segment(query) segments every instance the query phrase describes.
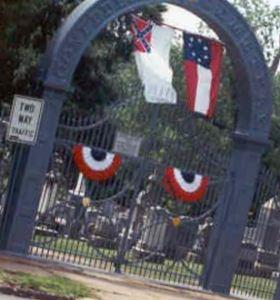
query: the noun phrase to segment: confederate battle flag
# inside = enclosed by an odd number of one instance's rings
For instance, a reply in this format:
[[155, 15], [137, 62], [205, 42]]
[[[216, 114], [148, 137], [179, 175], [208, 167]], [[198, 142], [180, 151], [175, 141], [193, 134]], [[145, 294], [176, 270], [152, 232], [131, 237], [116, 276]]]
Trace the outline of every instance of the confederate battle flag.
[[184, 33], [184, 58], [185, 62], [184, 66], [187, 91], [187, 106], [189, 110], [203, 115], [206, 117], [211, 118], [214, 114], [217, 101], [220, 79], [223, 51], [223, 45], [216, 41], [197, 35]]
[[169, 57], [172, 39], [175, 31], [170, 28], [156, 25], [153, 22], [144, 20], [136, 16], [132, 16], [132, 21], [131, 30], [133, 35], [134, 51], [138, 72], [145, 88], [144, 93], [146, 101], [150, 103], [169, 103], [174, 104], [177, 100], [177, 95], [175, 90], [172, 85], [173, 72], [169, 64]]

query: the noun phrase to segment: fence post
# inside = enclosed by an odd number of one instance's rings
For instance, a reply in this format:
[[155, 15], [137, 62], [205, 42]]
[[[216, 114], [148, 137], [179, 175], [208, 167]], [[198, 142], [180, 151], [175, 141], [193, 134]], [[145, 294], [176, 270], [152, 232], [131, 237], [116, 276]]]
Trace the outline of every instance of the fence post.
[[279, 275], [277, 282], [277, 288], [274, 296], [274, 300], [279, 300], [280, 298], [280, 277]]
[[20, 186], [22, 178], [22, 174], [21, 173], [24, 168], [26, 156], [27, 156], [29, 148], [28, 146], [20, 145], [13, 145], [11, 154], [12, 158], [9, 177], [8, 185], [5, 203], [3, 212], [3, 216], [1, 220], [0, 229], [0, 248], [5, 250], [5, 244], [7, 240], [9, 233], [9, 227], [11, 223], [16, 205], [14, 200], [18, 192], [18, 187]]
[[[65, 91], [61, 90], [53, 90], [49, 89], [44, 96], [45, 103], [41, 121], [41, 124], [36, 145], [30, 147], [29, 151], [25, 152], [23, 156], [15, 156], [14, 166], [19, 165], [13, 172], [10, 181], [9, 191], [7, 199], [7, 211], [4, 217], [1, 230], [2, 232], [1, 244], [0, 245], [2, 250], [25, 255], [28, 253], [38, 207], [41, 192], [47, 170], [49, 166], [49, 162], [53, 149], [54, 142], [60, 114], [65, 95]], [[17, 161], [18, 157], [20, 161]]]
[[241, 134], [235, 134], [234, 141], [234, 147], [231, 160], [226, 184], [220, 198], [221, 203], [216, 213], [214, 226], [210, 241], [202, 282], [204, 288], [211, 291], [223, 294], [229, 294], [232, 282], [238, 261], [242, 241], [247, 221], [248, 214], [254, 194], [257, 177], [259, 170], [261, 156], [265, 147], [266, 143], [261, 141], [254, 141]]

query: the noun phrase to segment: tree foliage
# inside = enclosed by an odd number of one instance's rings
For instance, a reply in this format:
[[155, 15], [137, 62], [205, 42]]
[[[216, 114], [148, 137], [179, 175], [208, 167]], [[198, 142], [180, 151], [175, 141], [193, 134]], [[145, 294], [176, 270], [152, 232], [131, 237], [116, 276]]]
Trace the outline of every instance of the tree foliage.
[[264, 50], [265, 56], [274, 76], [279, 65], [280, 57], [280, 6], [273, 7], [272, 9], [267, 0], [233, 0], [234, 5], [239, 9], [246, 19], [250, 24]]
[[264, 161], [273, 169], [280, 174], [280, 165], [279, 161], [280, 153], [280, 77], [279, 73], [280, 61], [280, 5], [273, 8], [269, 5], [268, 0], [233, 0], [234, 5], [237, 7], [247, 20], [251, 26], [264, 50], [265, 58], [270, 69], [273, 83], [274, 95], [274, 101], [270, 142], [271, 140], [270, 147], [265, 156]]
[[[36, 82], [37, 76], [36, 72], [38, 64], [50, 41], [58, 27], [69, 14], [82, 0], [31, 0], [27, 2], [19, 0], [0, 0], [0, 49], [1, 47], [0, 60], [1, 69], [0, 78], [0, 97], [1, 101], [9, 102], [13, 99], [13, 94], [17, 93], [29, 95], [35, 95], [38, 82]], [[88, 109], [92, 107], [92, 103], [104, 103], [104, 101], [112, 100], [118, 97], [118, 89], [113, 83], [115, 78], [114, 73], [118, 68], [118, 65], [129, 60], [132, 48], [130, 39], [128, 35], [129, 16], [122, 16], [107, 26], [107, 27], [87, 50], [83, 57], [77, 70], [73, 84], [74, 92], [72, 98], [72, 104], [79, 103], [79, 106]], [[165, 11], [165, 7], [161, 5], [145, 8], [141, 12], [144, 16], [157, 21], [161, 20], [161, 14]]]

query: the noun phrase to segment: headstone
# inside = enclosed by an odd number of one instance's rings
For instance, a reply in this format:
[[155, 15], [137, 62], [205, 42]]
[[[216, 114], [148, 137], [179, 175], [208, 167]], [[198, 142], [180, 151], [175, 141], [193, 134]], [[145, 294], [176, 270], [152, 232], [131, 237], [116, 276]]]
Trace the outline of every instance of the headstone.
[[166, 254], [166, 258], [171, 259], [177, 260], [185, 258], [192, 249], [194, 245], [198, 230], [198, 224], [194, 222], [183, 224], [175, 227], [171, 221], [168, 225], [167, 233], [166, 236], [164, 253]]
[[117, 245], [117, 232], [115, 224], [108, 217], [100, 215], [96, 215], [96, 217], [92, 223], [88, 225], [88, 230], [90, 241], [89, 240], [90, 245], [94, 247], [101, 248], [115, 249]]
[[58, 184], [54, 175], [53, 171], [51, 171], [47, 174], [46, 179], [41, 195], [38, 211], [40, 215], [41, 215], [45, 214], [47, 210], [51, 208], [55, 205], [58, 188]]
[[249, 276], [255, 273], [255, 265], [257, 257], [257, 253], [256, 232], [256, 227], [246, 227], [245, 230], [239, 257], [237, 270], [236, 271], [238, 274], [247, 275]]
[[147, 257], [147, 261], [158, 263], [163, 263], [165, 258], [164, 248], [166, 239], [166, 235], [169, 221], [168, 220], [161, 211], [164, 210], [158, 206], [156, 207], [151, 207], [149, 211], [145, 217], [143, 222], [145, 226], [140, 239], [137, 243], [135, 247], [133, 247], [133, 253], [135, 257], [140, 258]]
[[133, 210], [132, 215], [132, 217], [129, 230], [129, 237], [133, 242], [137, 242], [135, 241], [140, 238], [141, 230], [143, 225], [145, 213], [147, 209], [150, 198], [150, 191], [148, 187], [146, 190], [141, 191], [136, 199], [136, 203], [135, 204], [131, 209]]
[[256, 230], [256, 243], [258, 248], [258, 252], [256, 265], [256, 269], [264, 273], [270, 274], [273, 272], [278, 270], [279, 266], [280, 235], [280, 206], [276, 198], [272, 198], [263, 205], [261, 209]]
[[200, 224], [198, 227], [197, 237], [193, 246], [193, 248], [191, 252], [189, 252], [188, 257], [192, 260], [198, 263], [202, 263], [205, 257], [207, 251], [210, 238], [210, 235], [212, 231], [213, 225], [213, 218], [209, 217], [205, 219], [204, 223]]
[[247, 243], [243, 241], [243, 242], [241, 246], [240, 254], [238, 263], [237, 272], [238, 274], [247, 275], [249, 276], [255, 273], [254, 271], [257, 258], [257, 248], [254, 244], [249, 242]]
[[211, 217], [208, 217], [203, 224], [199, 226], [198, 239], [200, 243], [200, 251], [205, 252], [208, 246], [213, 225], [213, 221]]
[[84, 197], [85, 197], [86, 186], [85, 183], [85, 179], [81, 173], [80, 173], [78, 177], [76, 185], [74, 189], [73, 190], [69, 190], [69, 200], [75, 200], [75, 199], [79, 200]]
[[[153, 201], [154, 197], [153, 190], [153, 186], [155, 179], [155, 175], [149, 175], [147, 183], [144, 189], [140, 192], [136, 198], [135, 202], [133, 202], [127, 212], [127, 216], [122, 230], [119, 236], [119, 245], [123, 244], [121, 242], [124, 238], [127, 226], [128, 226], [128, 237], [125, 239], [127, 240], [125, 244], [126, 250], [127, 251], [133, 247], [141, 237], [143, 224], [144, 224], [146, 216], [145, 215], [147, 211], [149, 211], [150, 206]], [[131, 218], [127, 217], [131, 215]]]
[[59, 230], [60, 225], [57, 224], [56, 215], [52, 209], [55, 205], [57, 200], [58, 184], [54, 173], [55, 172], [51, 171], [47, 174], [46, 178], [41, 195], [38, 210], [38, 226], [36, 226], [36, 234], [43, 236], [56, 236]]
[[256, 245], [257, 243], [257, 228], [255, 227], [246, 227], [245, 229], [243, 241], [244, 244], [251, 244]]
[[106, 201], [100, 208], [101, 214], [110, 219], [113, 219], [115, 213], [117, 209], [117, 204], [115, 202], [111, 201]]
[[1, 115], [0, 118], [0, 145], [3, 144], [4, 144], [5, 137], [7, 128], [7, 124], [6, 124], [5, 120], [1, 119]]
[[117, 249], [117, 243], [118, 235], [120, 228], [119, 224], [120, 218], [119, 219], [120, 214], [118, 206], [115, 202], [111, 201], [106, 201], [100, 205], [95, 206], [95, 210], [92, 214], [91, 220], [89, 220], [88, 224], [87, 233], [90, 241], [88, 242], [94, 247], [100, 248]]

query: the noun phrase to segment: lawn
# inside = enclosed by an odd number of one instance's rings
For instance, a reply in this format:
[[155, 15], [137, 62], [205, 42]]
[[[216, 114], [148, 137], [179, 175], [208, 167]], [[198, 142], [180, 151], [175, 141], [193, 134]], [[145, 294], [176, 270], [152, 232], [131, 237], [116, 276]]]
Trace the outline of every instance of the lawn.
[[4, 285], [10, 287], [14, 290], [24, 290], [41, 292], [50, 295], [57, 297], [63, 297], [71, 299], [75, 299], [92, 296], [92, 292], [89, 288], [82, 284], [66, 278], [58, 276], [42, 276], [34, 275], [23, 273], [17, 273], [0, 270], [0, 282], [2, 286]]
[[259, 277], [255, 277], [242, 275], [235, 275], [232, 286], [232, 289], [233, 293], [240, 294], [247, 296], [254, 297], [265, 300], [268, 299], [273, 299], [274, 294], [276, 290], [276, 286], [277, 284], [276, 280], [268, 279]]

